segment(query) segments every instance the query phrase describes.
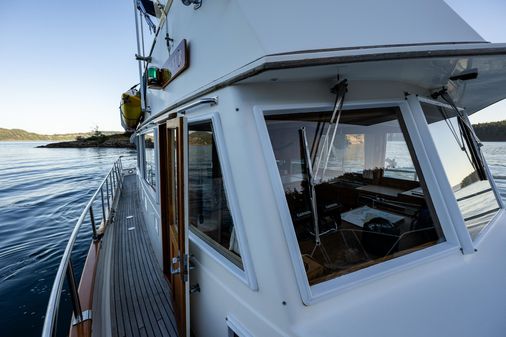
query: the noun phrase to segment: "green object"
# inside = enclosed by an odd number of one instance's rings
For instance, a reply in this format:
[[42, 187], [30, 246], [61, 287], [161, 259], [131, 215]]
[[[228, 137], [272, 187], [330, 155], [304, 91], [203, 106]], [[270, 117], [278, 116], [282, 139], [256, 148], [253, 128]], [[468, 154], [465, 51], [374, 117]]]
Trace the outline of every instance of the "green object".
[[158, 69], [155, 67], [149, 67], [148, 70], [148, 79], [156, 81], [158, 79], [157, 76]]

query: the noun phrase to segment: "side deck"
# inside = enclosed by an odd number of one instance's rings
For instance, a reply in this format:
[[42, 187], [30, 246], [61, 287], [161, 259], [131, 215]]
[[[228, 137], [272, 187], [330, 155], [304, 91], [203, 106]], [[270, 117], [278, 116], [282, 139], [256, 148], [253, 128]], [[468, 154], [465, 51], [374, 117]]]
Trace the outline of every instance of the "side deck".
[[93, 312], [93, 336], [163, 336], [178, 337], [172, 304], [170, 286], [157, 263], [154, 251], [150, 243], [144, 221], [140, 212], [142, 208], [138, 193], [138, 183], [135, 175], [126, 175], [124, 179], [123, 187], [112, 223], [108, 226], [101, 244], [101, 250], [96, 272]]

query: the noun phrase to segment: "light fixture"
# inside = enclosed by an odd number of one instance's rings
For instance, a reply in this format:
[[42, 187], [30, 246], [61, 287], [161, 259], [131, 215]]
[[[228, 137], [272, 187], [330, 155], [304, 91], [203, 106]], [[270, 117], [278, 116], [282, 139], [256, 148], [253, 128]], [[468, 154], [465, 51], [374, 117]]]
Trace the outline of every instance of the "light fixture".
[[182, 0], [182, 3], [186, 6], [190, 6], [192, 3], [194, 6], [194, 8], [195, 10], [201, 7], [202, 4], [202, 0]]

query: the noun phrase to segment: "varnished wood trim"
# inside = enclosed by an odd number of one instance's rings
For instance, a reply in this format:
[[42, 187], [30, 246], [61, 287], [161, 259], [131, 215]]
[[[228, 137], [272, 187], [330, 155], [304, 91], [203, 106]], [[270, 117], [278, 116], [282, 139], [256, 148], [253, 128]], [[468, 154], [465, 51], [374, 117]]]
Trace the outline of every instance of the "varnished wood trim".
[[[90, 246], [82, 274], [78, 290], [82, 311], [92, 310], [93, 300], [93, 292], [95, 280], [96, 268], [97, 265], [100, 247], [98, 242], [93, 241]], [[69, 335], [72, 337], [91, 337], [92, 320], [86, 320], [74, 326], [71, 326]]]
[[170, 253], [169, 220], [168, 216], [169, 210], [169, 202], [168, 198], [169, 190], [168, 171], [169, 173], [168, 162], [168, 133], [165, 125], [160, 125], [158, 128], [159, 150], [160, 178], [160, 192], [161, 222], [162, 244], [162, 251], [163, 271], [165, 275], [170, 275], [170, 268], [169, 259]]

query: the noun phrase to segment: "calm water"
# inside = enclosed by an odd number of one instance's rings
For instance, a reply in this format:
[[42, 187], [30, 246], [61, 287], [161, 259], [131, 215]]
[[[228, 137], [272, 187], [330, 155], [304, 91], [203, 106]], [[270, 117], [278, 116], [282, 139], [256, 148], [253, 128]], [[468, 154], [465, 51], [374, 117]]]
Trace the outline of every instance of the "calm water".
[[[39, 336], [53, 279], [68, 238], [83, 208], [119, 155], [127, 155], [136, 153], [125, 149], [51, 149], [35, 148], [39, 143], [26, 142], [20, 143], [0, 142], [0, 337], [19, 336]], [[81, 232], [73, 257], [74, 261], [83, 260], [89, 247], [91, 227], [86, 226]], [[82, 267], [82, 263], [76, 265], [77, 273]]]
[[[39, 336], [54, 275], [67, 240], [83, 208], [113, 163], [119, 155], [129, 155], [135, 152], [122, 149], [38, 149], [34, 147], [42, 143], [0, 143], [0, 337], [21, 336]], [[502, 196], [506, 201], [506, 143], [485, 143], [484, 151], [493, 174], [502, 178], [496, 180]], [[83, 260], [89, 247], [90, 227], [85, 227], [81, 233], [74, 255], [74, 261]], [[77, 269], [83, 266], [78, 264]]]

